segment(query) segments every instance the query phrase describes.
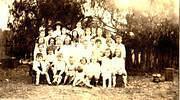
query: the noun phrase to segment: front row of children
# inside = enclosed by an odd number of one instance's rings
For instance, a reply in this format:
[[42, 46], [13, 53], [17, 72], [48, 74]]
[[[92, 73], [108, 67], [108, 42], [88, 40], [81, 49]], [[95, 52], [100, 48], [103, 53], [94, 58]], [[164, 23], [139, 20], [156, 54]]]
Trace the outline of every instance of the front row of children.
[[[79, 60], [81, 61], [76, 61], [76, 60], [73, 56], [69, 56], [68, 60], [66, 61], [65, 61], [62, 53], [58, 53], [55, 58], [55, 61], [51, 62], [52, 57], [48, 57], [45, 61], [42, 53], [37, 53], [36, 55], [36, 59], [33, 63], [33, 69], [35, 72], [36, 77], [35, 84], [38, 85], [39, 85], [40, 76], [43, 75], [45, 76], [48, 84], [51, 85], [51, 84], [58, 85], [59, 85], [61, 81], [63, 84], [68, 83], [72, 83], [73, 86], [86, 86], [90, 88], [92, 88], [92, 86], [89, 82], [93, 79], [95, 79], [95, 85], [96, 85], [100, 77], [101, 74], [102, 78], [103, 87], [116, 87], [116, 75], [122, 75], [122, 76], [125, 88], [127, 84], [127, 73], [124, 67], [120, 67], [123, 66], [125, 66], [125, 61], [124, 59], [120, 57], [121, 53], [120, 49], [115, 49], [115, 51], [114, 56], [111, 56], [112, 54], [111, 50], [108, 48], [104, 50], [104, 55], [99, 62], [96, 57], [92, 57], [90, 60], [90, 62], [89, 63], [85, 57], [83, 57]], [[107, 79], [108, 81], [108, 86], [107, 86], [106, 81]], [[51, 71], [53, 73], [48, 73]], [[63, 75], [63, 74], [65, 74], [64, 78]], [[51, 81], [51, 77], [52, 75], [52, 79]]]

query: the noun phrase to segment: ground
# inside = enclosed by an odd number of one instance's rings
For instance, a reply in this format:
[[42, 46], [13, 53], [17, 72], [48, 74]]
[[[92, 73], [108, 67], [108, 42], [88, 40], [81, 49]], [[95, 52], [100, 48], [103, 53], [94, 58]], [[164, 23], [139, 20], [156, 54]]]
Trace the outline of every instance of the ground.
[[0, 68], [0, 99], [9, 100], [19, 99], [32, 100], [50, 99], [57, 100], [73, 100], [71, 99], [78, 100], [130, 100], [178, 100], [178, 77], [177, 71], [173, 82], [163, 81], [165, 82], [156, 83], [152, 82], [152, 78], [150, 75], [140, 76], [129, 76], [128, 79], [128, 86], [125, 88], [107, 88], [105, 89], [100, 86], [90, 89], [83, 87], [73, 87], [70, 85], [66, 85], [52, 86], [44, 85], [36, 86], [31, 83], [31, 79], [29, 76], [28, 69], [29, 69], [27, 65], [22, 65], [18, 67], [13, 69], [6, 69]]

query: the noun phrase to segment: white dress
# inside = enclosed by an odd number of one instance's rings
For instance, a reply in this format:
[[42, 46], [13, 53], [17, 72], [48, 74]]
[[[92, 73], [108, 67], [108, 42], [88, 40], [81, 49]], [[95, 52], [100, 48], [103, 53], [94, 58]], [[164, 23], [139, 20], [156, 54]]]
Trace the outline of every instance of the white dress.
[[127, 73], [125, 67], [125, 60], [123, 58], [115, 57], [113, 58], [112, 59], [112, 64], [113, 70], [113, 74], [120, 74], [118, 75], [125, 74], [126, 76]]
[[99, 78], [101, 70], [100, 64], [98, 63], [89, 63], [87, 67], [85, 72], [86, 72], [87, 75], [91, 77], [94, 76], [96, 77], [94, 78]]
[[102, 76], [105, 78], [111, 77], [112, 71], [112, 63], [111, 59], [107, 58], [108, 57], [103, 57], [102, 59], [102, 63], [101, 68]]
[[61, 71], [62, 74], [65, 70], [66, 66], [66, 64], [64, 60], [60, 61], [58, 61], [56, 60], [54, 64], [54, 70], [53, 71], [55, 75], [57, 72], [57, 71]]

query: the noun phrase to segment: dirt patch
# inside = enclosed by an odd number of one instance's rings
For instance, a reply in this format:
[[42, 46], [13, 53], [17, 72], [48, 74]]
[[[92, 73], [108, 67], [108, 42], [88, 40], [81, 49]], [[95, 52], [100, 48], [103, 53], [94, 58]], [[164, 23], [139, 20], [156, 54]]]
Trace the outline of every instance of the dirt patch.
[[128, 79], [128, 84], [127, 88], [107, 88], [105, 89], [100, 86], [90, 89], [83, 87], [73, 87], [70, 85], [49, 86], [47, 85], [33, 86], [35, 85], [31, 84], [31, 79], [28, 72], [29, 68], [28, 66], [19, 66], [19, 67], [9, 70], [0, 69], [0, 75], [1, 73], [0, 82], [0, 98], [10, 100], [14, 99], [37, 100], [41, 99], [66, 100], [73, 100], [71, 99], [78, 100], [120, 100], [118, 99], [125, 100], [178, 100], [178, 79], [177, 74], [174, 81], [172, 82], [164, 82], [156, 83], [152, 82], [152, 78], [151, 77], [139, 76], [129, 76]]

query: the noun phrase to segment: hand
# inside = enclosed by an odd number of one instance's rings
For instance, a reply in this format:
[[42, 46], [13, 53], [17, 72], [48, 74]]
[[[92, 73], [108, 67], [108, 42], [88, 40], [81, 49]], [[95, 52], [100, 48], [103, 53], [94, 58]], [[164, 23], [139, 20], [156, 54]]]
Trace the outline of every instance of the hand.
[[41, 74], [45, 74], [45, 72], [41, 72]]

